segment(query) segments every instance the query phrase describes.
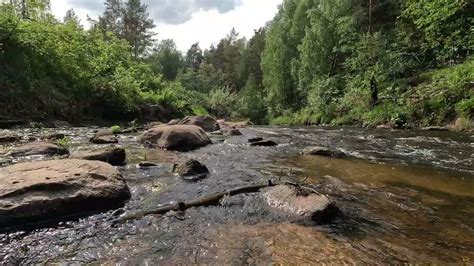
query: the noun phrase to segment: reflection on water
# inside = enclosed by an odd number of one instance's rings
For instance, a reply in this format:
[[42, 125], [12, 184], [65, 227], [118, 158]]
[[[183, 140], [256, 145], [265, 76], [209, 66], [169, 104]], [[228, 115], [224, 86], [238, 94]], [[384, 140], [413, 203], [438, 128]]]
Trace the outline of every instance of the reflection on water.
[[376, 261], [425, 262], [472, 262], [474, 246], [474, 178], [468, 174], [444, 170], [434, 170], [430, 168], [369, 162], [361, 160], [346, 160], [307, 156], [296, 156], [289, 159], [279, 161], [279, 163], [296, 170], [297, 176], [308, 176], [307, 182], [315, 184], [323, 191], [335, 199], [346, 216], [332, 225], [331, 233], [351, 242], [352, 246]]
[[[245, 135], [225, 139], [214, 139], [216, 144], [186, 154], [141, 148], [136, 134], [119, 135], [120, 145], [126, 148], [128, 165], [119, 168], [131, 189], [132, 197], [122, 210], [126, 213], [151, 208], [174, 201], [191, 199], [211, 193], [253, 183], [261, 183], [276, 177], [304, 180], [336, 201], [344, 215], [330, 225], [316, 226], [310, 222], [279, 213], [267, 206], [258, 194], [240, 195], [226, 199], [224, 206], [189, 209], [185, 212], [170, 213], [165, 216], [150, 216], [112, 228], [109, 222], [121, 213], [112, 211], [31, 231], [17, 231], [0, 234], [0, 264], [66, 263], [151, 264], [158, 262], [164, 264], [328, 264], [433, 263], [437, 264], [456, 263], [472, 264], [474, 260], [474, 168], [472, 158], [473, 138], [468, 134], [444, 132], [390, 131], [358, 129], [261, 127], [241, 130]], [[173, 162], [191, 157], [197, 159], [207, 165], [211, 172], [208, 178], [196, 183], [189, 183], [168, 172]], [[95, 128], [75, 128], [61, 131], [72, 138], [72, 151], [101, 147], [87, 143]], [[347, 160], [298, 155], [301, 150], [314, 145], [326, 146], [343, 151], [351, 156]], [[260, 136], [274, 140], [281, 145], [273, 148], [248, 146], [246, 138]], [[26, 138], [44, 133], [40, 130], [25, 129], [14, 131]], [[156, 167], [138, 169], [135, 164], [144, 160], [158, 163]], [[36, 160], [38, 158], [22, 158], [18, 161]], [[8, 150], [9, 146], [2, 146], [0, 150]]]

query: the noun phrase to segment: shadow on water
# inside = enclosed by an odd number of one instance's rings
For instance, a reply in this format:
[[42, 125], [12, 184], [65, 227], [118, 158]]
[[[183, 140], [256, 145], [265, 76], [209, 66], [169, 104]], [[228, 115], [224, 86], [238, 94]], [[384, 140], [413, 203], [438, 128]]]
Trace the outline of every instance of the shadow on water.
[[[132, 197], [123, 208], [60, 223], [53, 226], [0, 234], [0, 258], [4, 264], [62, 263], [144, 264], [148, 263], [177, 264], [306, 264], [327, 263], [336, 264], [423, 263], [472, 263], [474, 259], [474, 170], [472, 163], [472, 137], [466, 134], [405, 131], [388, 131], [357, 129], [260, 127], [242, 130], [244, 136], [213, 140], [216, 144], [188, 153], [178, 153], [140, 148], [135, 134], [120, 136], [120, 144], [127, 149], [128, 165], [119, 168], [131, 189]], [[322, 226], [276, 211], [268, 206], [258, 193], [226, 197], [220, 206], [193, 208], [183, 212], [172, 212], [162, 216], [149, 216], [113, 227], [109, 223], [121, 211], [127, 213], [156, 207], [173, 202], [192, 199], [214, 192], [218, 192], [249, 184], [261, 183], [277, 177], [301, 180], [307, 175], [306, 181], [336, 201], [344, 215], [330, 224]], [[192, 157], [207, 165], [211, 172], [208, 178], [195, 183], [185, 182], [169, 172], [173, 162]], [[297, 155], [302, 149], [314, 145], [329, 146], [349, 154], [352, 159], [335, 159]], [[73, 151], [95, 147], [87, 142], [95, 129], [83, 128], [66, 131], [72, 137]], [[247, 138], [261, 136], [279, 143], [278, 147], [248, 147]], [[145, 169], [136, 168], [136, 164], [144, 160], [155, 162], [158, 166]], [[18, 131], [22, 134], [37, 134], [26, 130]]]

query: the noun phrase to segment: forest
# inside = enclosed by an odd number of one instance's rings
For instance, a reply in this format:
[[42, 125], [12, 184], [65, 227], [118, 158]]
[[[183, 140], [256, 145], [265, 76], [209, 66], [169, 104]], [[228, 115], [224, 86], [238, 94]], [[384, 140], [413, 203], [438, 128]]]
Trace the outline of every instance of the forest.
[[171, 118], [207, 114], [226, 119], [249, 119], [255, 124], [288, 125], [323, 125], [372, 127], [382, 125], [399, 128], [453, 125], [462, 131], [473, 128], [474, 108], [474, 22], [474, 2], [467, 0], [284, 0], [274, 18], [256, 31], [253, 37], [245, 39], [234, 28], [215, 45], [202, 48], [197, 42], [184, 52], [178, 50], [173, 40], [162, 40], [145, 4], [138, 0], [105, 0], [105, 12], [96, 19], [89, 19], [90, 28], [84, 28], [74, 10], [69, 10], [62, 20], [51, 15], [49, 0], [10, 0], [0, 5], [0, 116], [27, 119], [32, 121], [61, 120], [77, 123], [88, 120], [129, 121], [146, 118], [147, 110], [156, 106], [169, 111]]

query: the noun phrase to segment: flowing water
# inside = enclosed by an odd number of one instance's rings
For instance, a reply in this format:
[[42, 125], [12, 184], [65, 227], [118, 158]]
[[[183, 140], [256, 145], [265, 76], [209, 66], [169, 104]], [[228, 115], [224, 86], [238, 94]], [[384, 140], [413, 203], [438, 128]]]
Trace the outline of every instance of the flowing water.
[[[340, 128], [296, 128], [256, 127], [242, 130], [244, 136], [212, 139], [215, 144], [190, 153], [178, 153], [140, 148], [135, 134], [120, 136], [120, 144], [127, 149], [128, 165], [119, 168], [131, 189], [132, 197], [120, 211], [114, 210], [78, 219], [35, 228], [13, 230], [0, 234], [0, 260], [5, 264], [57, 263], [73, 264], [92, 263], [109, 265], [152, 264], [310, 264], [319, 263], [344, 264], [365, 263], [369, 264], [434, 263], [474, 264], [474, 136], [464, 133], [415, 131], [395, 131]], [[329, 225], [318, 225], [276, 211], [267, 206], [258, 193], [225, 198], [220, 206], [195, 208], [162, 216], [149, 216], [113, 227], [110, 222], [122, 212], [127, 213], [156, 207], [170, 202], [192, 199], [204, 195], [254, 183], [263, 183], [270, 179], [304, 180], [332, 198], [344, 214]], [[207, 165], [211, 172], [209, 177], [196, 183], [186, 182], [168, 172], [174, 162], [186, 158], [195, 158]], [[301, 149], [316, 145], [333, 147], [350, 155], [346, 160], [300, 155]], [[95, 129], [89, 128], [76, 128], [62, 131], [72, 138], [72, 151], [93, 147], [86, 142]], [[278, 147], [249, 147], [247, 139], [255, 136], [265, 137], [280, 143]], [[144, 170], [136, 167], [136, 163], [145, 160], [159, 162], [159, 166]], [[16, 132], [25, 136], [44, 134], [43, 130], [21, 129]], [[20, 160], [36, 160], [42, 158], [23, 158]]]

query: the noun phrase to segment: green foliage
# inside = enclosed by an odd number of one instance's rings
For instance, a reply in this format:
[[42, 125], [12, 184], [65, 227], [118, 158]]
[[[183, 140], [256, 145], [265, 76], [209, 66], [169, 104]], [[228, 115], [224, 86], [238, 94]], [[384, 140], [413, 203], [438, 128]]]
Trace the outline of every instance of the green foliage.
[[227, 118], [234, 117], [236, 113], [235, 111], [238, 103], [237, 95], [229, 91], [225, 88], [218, 88], [211, 91], [209, 96], [208, 103], [209, 110], [218, 117]]
[[[263, 80], [271, 123], [294, 124], [305, 124], [309, 123], [343, 125], [351, 124], [373, 126], [384, 123], [399, 127], [450, 123], [458, 117], [471, 117], [473, 68], [472, 59], [466, 58], [473, 50], [472, 26], [474, 6], [471, 1], [423, 0], [391, 0], [369, 1], [335, 0], [303, 1], [287, 0], [282, 5], [278, 13], [267, 29], [266, 44], [262, 60]], [[317, 119], [311, 119], [314, 114]]]
[[474, 97], [470, 97], [472, 98], [462, 100], [456, 104], [456, 111], [459, 116], [463, 118], [469, 119], [473, 119], [474, 117]]
[[175, 80], [180, 70], [183, 66], [183, 61], [181, 53], [177, 50], [176, 45], [173, 40], [168, 39], [160, 42], [156, 47], [151, 55], [147, 59], [154, 69], [155, 73], [161, 73], [165, 79], [170, 80]]
[[71, 139], [67, 136], [63, 138], [56, 141], [56, 144], [64, 148], [69, 149], [71, 146]]
[[113, 134], [120, 134], [122, 132], [122, 128], [118, 125], [115, 125], [110, 128]]

